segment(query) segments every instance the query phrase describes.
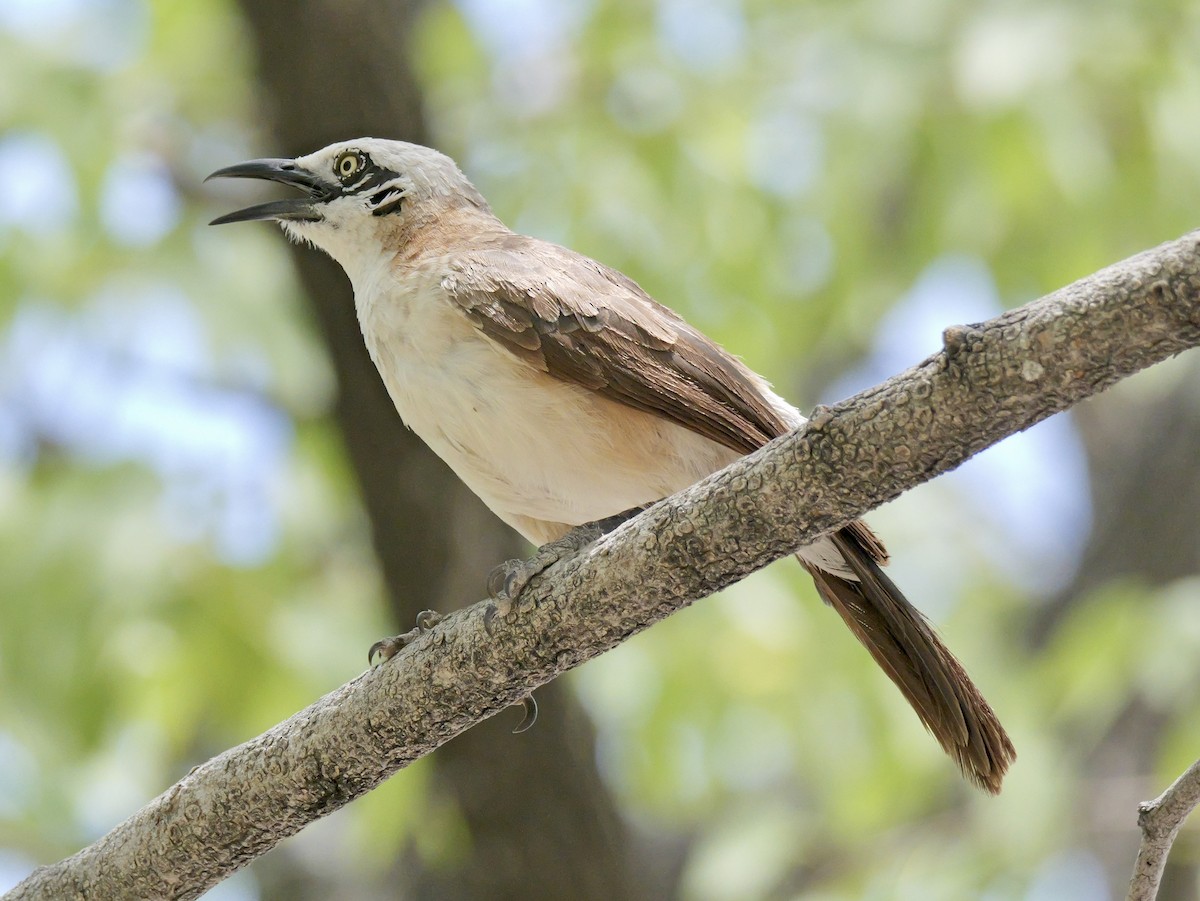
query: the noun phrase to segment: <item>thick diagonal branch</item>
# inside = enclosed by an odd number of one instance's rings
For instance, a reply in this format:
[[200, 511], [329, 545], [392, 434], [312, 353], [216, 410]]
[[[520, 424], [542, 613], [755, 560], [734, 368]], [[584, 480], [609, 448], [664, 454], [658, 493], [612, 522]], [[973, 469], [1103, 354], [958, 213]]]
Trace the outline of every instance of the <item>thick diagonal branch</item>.
[[483, 629], [483, 604], [455, 613], [389, 663], [343, 686], [280, 725], [199, 767], [99, 841], [63, 862], [40, 869], [11, 893], [13, 899], [75, 897], [194, 897], [282, 839], [379, 784], [390, 775], [548, 681], [677, 611], [938, 474], [950, 470], [978, 451], [1110, 386], [1113, 382], [1200, 343], [1200, 236], [1193, 234], [1117, 264], [1058, 292], [982, 324], [947, 328], [944, 349], [909, 370], [832, 408], [821, 408], [807, 426], [655, 506], [606, 537], [580, 557], [564, 561], [531, 583], [528, 596], [536, 606], [497, 624], [493, 638]]

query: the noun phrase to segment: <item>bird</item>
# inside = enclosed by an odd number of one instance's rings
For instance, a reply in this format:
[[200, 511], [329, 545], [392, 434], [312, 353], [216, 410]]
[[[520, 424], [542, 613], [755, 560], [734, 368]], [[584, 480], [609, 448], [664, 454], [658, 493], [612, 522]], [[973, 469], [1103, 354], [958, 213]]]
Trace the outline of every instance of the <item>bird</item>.
[[[360, 137], [292, 159], [259, 159], [221, 168], [208, 177], [265, 179], [299, 190], [298, 196], [261, 203], [213, 219], [212, 225], [259, 220], [276, 221], [290, 239], [326, 252], [348, 275], [365, 344], [401, 418], [499, 518], [540, 549], [526, 569], [511, 568], [489, 586], [508, 611], [530, 574], [660, 499], [679, 491], [806, 422], [799, 410], [774, 392], [766, 380], [620, 272], [570, 249], [510, 230], [451, 158], [429, 147], [400, 141]], [[860, 520], [795, 551], [823, 600], [839, 614], [969, 781], [994, 795], [1016, 753], [992, 708], [926, 619], [882, 570], [888, 559], [883, 542]]]

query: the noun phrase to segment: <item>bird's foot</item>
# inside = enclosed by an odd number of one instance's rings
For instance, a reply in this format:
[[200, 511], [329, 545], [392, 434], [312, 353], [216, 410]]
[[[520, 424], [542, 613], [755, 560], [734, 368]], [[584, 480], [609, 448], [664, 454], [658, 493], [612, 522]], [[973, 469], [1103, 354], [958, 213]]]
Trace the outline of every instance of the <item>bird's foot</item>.
[[531, 558], [508, 560], [493, 569], [487, 578], [487, 590], [491, 602], [485, 614], [484, 625], [490, 635], [493, 631], [495, 617], [504, 618], [517, 607], [519, 599], [529, 582], [556, 563], [581, 551], [603, 534], [592, 522], [573, 529], [563, 537], [539, 547]]
[[442, 615], [432, 610], [425, 610], [417, 615], [414, 628], [402, 634], [379, 640], [373, 644], [369, 650], [369, 662], [373, 665], [380, 664], [390, 659], [419, 637], [429, 631], [442, 620]]
[[581, 551], [597, 538], [599, 534], [585, 534], [579, 529], [574, 529], [564, 537], [539, 547], [531, 557], [526, 559], [510, 559], [495, 567], [490, 573], [487, 580], [487, 589], [490, 598], [497, 608], [497, 612], [503, 616], [510, 612], [529, 583], [534, 578], [561, 560]]
[[493, 569], [487, 580], [487, 589], [491, 602], [485, 615], [484, 624], [489, 634], [493, 634], [495, 617], [504, 618], [517, 607], [519, 598], [531, 580], [561, 560], [578, 554], [599, 538], [643, 510], [638, 507], [604, 519], [583, 524], [573, 528], [565, 535], [538, 548], [531, 558], [508, 560]]

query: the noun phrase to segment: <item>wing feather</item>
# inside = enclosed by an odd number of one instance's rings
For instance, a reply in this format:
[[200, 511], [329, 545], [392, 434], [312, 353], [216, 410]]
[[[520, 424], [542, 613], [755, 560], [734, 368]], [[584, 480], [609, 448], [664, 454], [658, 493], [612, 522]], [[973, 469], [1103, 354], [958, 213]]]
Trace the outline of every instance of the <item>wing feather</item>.
[[742, 363], [650, 297], [637, 284], [620, 273], [566, 249], [523, 236], [508, 236], [504, 246], [478, 249], [459, 256], [450, 264], [451, 274], [441, 282], [446, 294], [482, 332], [517, 356], [553, 376], [585, 386], [621, 403], [659, 414], [740, 453], [750, 452], [789, 430], [789, 424], [764, 394], [764, 384]]

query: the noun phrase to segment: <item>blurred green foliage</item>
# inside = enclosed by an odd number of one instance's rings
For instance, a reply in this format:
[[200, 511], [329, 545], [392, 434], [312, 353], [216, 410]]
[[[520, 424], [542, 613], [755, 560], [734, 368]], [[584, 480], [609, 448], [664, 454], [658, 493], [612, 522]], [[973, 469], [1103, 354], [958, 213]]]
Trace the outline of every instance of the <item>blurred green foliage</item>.
[[[333, 390], [280, 240], [265, 227], [211, 232], [203, 223], [242, 191], [200, 181], [214, 167], [272, 152], [258, 129], [249, 46], [235, 10], [220, 0], [0, 3], [0, 164], [0, 354], [0, 845], [17, 854], [12, 870], [73, 853], [209, 755], [263, 730], [359, 671], [366, 646], [386, 629], [364, 519], [326, 414]], [[937, 260], [956, 254], [983, 262], [1003, 303], [1018, 304], [1194, 226], [1200, 203], [1200, 10], [1179, 0], [972, 4], [942, 0], [494, 3], [433, 3], [408, 43], [419, 64], [436, 133], [512, 226], [568, 244], [623, 270], [762, 371], [803, 408], [871, 350], [879, 321]], [[972, 513], [960, 490], [940, 482], [912, 493], [872, 518], [893, 549], [899, 582], [928, 591], [931, 612], [1012, 731], [1021, 756], [999, 800], [966, 788], [898, 696], [815, 598], [798, 568], [783, 563], [631, 641], [572, 677], [600, 729], [600, 767], [638, 828], [692, 838], [681, 891], [695, 901], [754, 898], [1095, 898], [1106, 890], [1099, 831], [1133, 832], [1133, 801], [1156, 792], [1200, 752], [1200, 581], [1154, 589], [1126, 580], [1079, 598], [1044, 642], [1030, 639], [1043, 598], [985, 547], [1006, 537]], [[444, 866], [462, 858], [466, 840], [454, 813], [426, 795], [421, 765], [294, 841], [345, 880], [384, 869], [405, 846]], [[1156, 712], [1161, 731], [1145, 737], [1155, 768], [1094, 782], [1089, 761], [1134, 699]], [[189, 421], [216, 403], [244, 412], [204, 422], [256, 428], [275, 436], [248, 456], [212, 454]], [[226, 522], [244, 489], [260, 497], [264, 519], [240, 531]], [[182, 307], [186, 325], [168, 339], [138, 324]], [[911, 346], [910, 363], [936, 348]]]

